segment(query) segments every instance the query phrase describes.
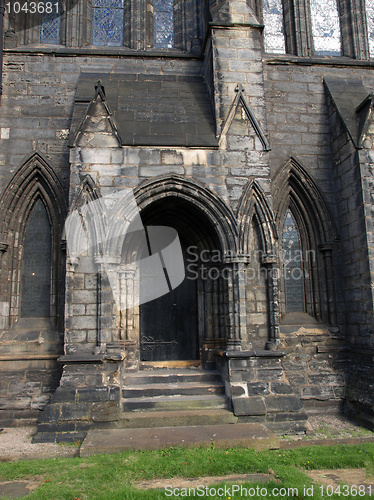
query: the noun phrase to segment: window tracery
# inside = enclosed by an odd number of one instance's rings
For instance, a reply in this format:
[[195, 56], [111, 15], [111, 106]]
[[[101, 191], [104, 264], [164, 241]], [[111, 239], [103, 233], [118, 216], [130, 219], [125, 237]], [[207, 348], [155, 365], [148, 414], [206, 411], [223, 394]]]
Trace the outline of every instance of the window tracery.
[[153, 6], [154, 12], [154, 47], [163, 48], [174, 48], [174, 0], [154, 0]]
[[55, 44], [57, 45], [61, 43], [61, 8], [62, 10], [61, 0], [58, 0], [58, 2], [54, 2], [53, 6], [49, 9], [45, 8], [44, 12], [41, 13], [40, 18], [40, 42], [44, 44]]
[[310, 0], [312, 25], [312, 29], [314, 48], [315, 53], [321, 55], [341, 55], [341, 38], [339, 14], [338, 5], [336, 0]]
[[305, 308], [304, 299], [304, 277], [302, 259], [302, 252], [300, 234], [294, 217], [289, 208], [284, 218], [282, 244], [283, 246], [283, 258], [284, 270], [285, 290], [286, 312], [304, 312]]
[[285, 41], [283, 19], [283, 9], [282, 0], [264, 0], [263, 5], [263, 15], [265, 28], [264, 30], [265, 52], [284, 54], [286, 52], [285, 47]]
[[93, 45], [114, 46], [123, 46], [124, 42], [124, 0], [93, 0], [92, 19], [92, 39]]
[[41, 199], [38, 199], [32, 209], [27, 222], [24, 239], [23, 252], [23, 262], [21, 282], [21, 317], [50, 317], [51, 275], [51, 228], [46, 209]]

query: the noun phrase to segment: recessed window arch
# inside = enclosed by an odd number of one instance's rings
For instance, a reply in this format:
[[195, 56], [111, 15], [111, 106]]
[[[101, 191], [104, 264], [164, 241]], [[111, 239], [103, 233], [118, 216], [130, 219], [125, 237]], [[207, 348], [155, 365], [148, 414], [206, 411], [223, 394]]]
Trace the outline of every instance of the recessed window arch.
[[124, 0], [93, 0], [92, 5], [92, 41], [93, 45], [112, 46], [124, 46]]
[[285, 294], [286, 312], [305, 312], [305, 289], [303, 263], [303, 255], [299, 230], [295, 219], [290, 209], [287, 209], [284, 219], [282, 238], [283, 261], [284, 271], [284, 286]]
[[264, 29], [264, 40], [265, 52], [283, 54], [286, 52], [285, 43], [284, 22], [283, 15], [283, 7], [282, 0], [263, 0], [263, 20], [265, 28]]
[[21, 317], [35, 317], [50, 318], [51, 325], [59, 328], [63, 328], [64, 306], [64, 264], [65, 258], [62, 242], [62, 237], [66, 213], [66, 193], [52, 167], [36, 152], [14, 174], [0, 200], [0, 219], [4, 221], [0, 228], [0, 241], [7, 244], [7, 250], [0, 262], [1, 268], [0, 283], [3, 300], [7, 305], [0, 313], [0, 318], [5, 328], [14, 326]]
[[51, 293], [51, 257], [52, 237], [50, 220], [45, 205], [39, 196], [31, 209], [28, 219], [24, 235], [23, 254], [23, 261], [21, 279], [21, 317], [50, 317]]
[[310, 0], [313, 42], [315, 54], [322, 55], [334, 55], [336, 56], [341, 54], [341, 35], [339, 11], [337, 0]]
[[[284, 274], [287, 257], [293, 257], [292, 252], [286, 252], [291, 248], [296, 256], [302, 254], [295, 259], [294, 265], [300, 269], [294, 272], [295, 277], [302, 276], [302, 280], [295, 284], [298, 288], [297, 297], [303, 297], [305, 309], [301, 310], [301, 301], [296, 302], [298, 310], [306, 313], [325, 323], [336, 324], [336, 303], [334, 279], [334, 265], [333, 261], [334, 247], [332, 242], [336, 236], [336, 230], [329, 210], [317, 186], [312, 178], [296, 159], [290, 158], [277, 174], [274, 180], [274, 185], [278, 194], [275, 200], [274, 207], [280, 239], [280, 272]], [[290, 293], [284, 289], [288, 284], [283, 276], [279, 282], [280, 292], [280, 314], [291, 312], [286, 302], [286, 296]], [[288, 304], [291, 302], [288, 296]]]
[[61, 43], [61, 26], [62, 4], [61, 0], [55, 0], [52, 2], [45, 2], [45, 6], [44, 10], [40, 15], [40, 43], [45, 44], [52, 44], [57, 45]]
[[154, 29], [154, 48], [174, 48], [174, 0], [153, 0]]

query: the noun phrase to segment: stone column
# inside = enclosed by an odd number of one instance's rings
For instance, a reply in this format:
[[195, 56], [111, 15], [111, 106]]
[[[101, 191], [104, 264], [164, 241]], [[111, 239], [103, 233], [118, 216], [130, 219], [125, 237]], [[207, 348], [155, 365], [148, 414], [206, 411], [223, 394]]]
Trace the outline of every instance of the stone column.
[[[228, 297], [228, 316], [229, 320], [228, 329], [228, 333], [226, 347], [228, 351], [234, 351], [241, 350], [241, 333], [240, 329], [241, 325], [241, 317], [240, 310], [241, 306], [240, 297], [242, 297], [243, 292], [242, 288], [242, 284], [239, 278], [239, 269], [238, 262], [234, 261], [230, 259], [225, 260], [224, 277], [227, 281]], [[244, 297], [245, 295], [245, 289], [244, 291]]]
[[135, 276], [136, 270], [134, 269], [119, 270], [120, 280], [120, 305], [121, 303], [120, 312], [120, 340], [129, 340], [133, 338], [134, 322], [134, 310]]
[[309, 0], [284, 0], [284, 11], [286, 34], [286, 45], [287, 53], [291, 53], [298, 56], [305, 57], [310, 57], [313, 53], [313, 46], [312, 29], [310, 8], [310, 4]]
[[276, 349], [280, 341], [279, 312], [279, 294], [278, 281], [279, 269], [277, 266], [277, 261], [274, 255], [263, 255], [262, 264], [266, 267], [267, 281], [267, 291], [269, 310], [269, 338], [265, 348], [268, 350], [272, 350]]
[[328, 320], [330, 325], [335, 325], [336, 323], [335, 293], [334, 284], [333, 262], [332, 257], [333, 246], [330, 244], [326, 244], [324, 245], [320, 245], [320, 249], [323, 255], [324, 262], [326, 281], [327, 309], [328, 307]]
[[[202, 360], [204, 369], [208, 369], [212, 368], [213, 358], [212, 353], [216, 346], [215, 347], [214, 314], [213, 281], [209, 277], [207, 272], [206, 276], [202, 278], [204, 319], [204, 335], [202, 349]], [[209, 268], [207, 268], [208, 272]]]
[[369, 59], [369, 48], [368, 39], [366, 35], [367, 31], [367, 21], [364, 0], [339, 0], [339, 7], [342, 36], [342, 55], [352, 58], [361, 60], [365, 60]]

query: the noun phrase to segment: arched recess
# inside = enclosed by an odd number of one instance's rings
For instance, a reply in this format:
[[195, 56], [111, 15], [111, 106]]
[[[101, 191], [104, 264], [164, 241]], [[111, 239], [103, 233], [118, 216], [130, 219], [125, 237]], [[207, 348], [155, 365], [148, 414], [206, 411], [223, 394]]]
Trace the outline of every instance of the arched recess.
[[273, 214], [270, 208], [262, 189], [256, 181], [252, 179], [246, 185], [239, 203], [238, 212], [240, 249], [242, 253], [249, 254], [253, 248], [251, 239], [252, 224], [254, 217], [258, 226], [261, 237], [262, 249], [264, 256], [270, 256], [275, 254], [274, 246], [278, 236]]
[[[279, 336], [278, 292], [276, 266], [276, 244], [278, 236], [273, 214], [265, 195], [259, 184], [254, 180], [250, 178], [244, 190], [238, 206], [239, 236], [240, 251], [247, 259], [245, 295], [246, 299], [246, 316], [248, 323], [247, 330], [252, 332], [250, 340], [255, 347], [264, 348], [264, 341], [269, 349], [276, 346]], [[268, 333], [265, 339], [262, 333], [264, 329]]]
[[235, 215], [222, 199], [205, 185], [195, 180], [175, 174], [169, 175], [159, 176], [146, 181], [134, 189], [133, 194], [137, 203], [130, 209], [121, 199], [113, 209], [112, 214], [113, 223], [109, 229], [108, 242], [114, 242], [117, 246], [111, 253], [119, 252], [122, 248], [122, 243], [118, 244], [118, 240], [117, 235], [121, 233], [121, 229], [124, 220], [134, 220], [138, 214], [139, 209], [141, 213], [148, 205], [166, 197], [177, 197], [184, 200], [203, 213], [215, 228], [223, 254], [228, 255], [236, 254], [239, 250], [238, 239], [238, 227]]
[[[185, 359], [198, 359], [201, 354], [204, 364], [213, 360], [212, 349], [240, 341], [239, 309], [234, 304], [238, 297], [232, 271], [232, 256], [237, 255], [238, 249], [238, 232], [236, 219], [233, 213], [223, 200], [204, 185], [188, 178], [176, 175], [169, 175], [152, 179], [142, 184], [132, 192], [137, 203], [131, 214], [122, 200], [118, 205], [111, 220], [116, 221], [110, 229], [109, 242], [114, 242], [115, 246], [108, 254], [113, 255], [121, 247], [120, 283], [119, 288], [129, 296], [138, 297], [135, 307], [129, 307], [128, 300], [125, 308], [121, 311], [119, 321], [120, 338], [126, 341], [139, 342], [143, 361], [154, 346], [176, 346], [168, 353], [164, 350], [162, 359], [181, 359], [185, 352], [179, 349], [177, 344], [182, 342], [188, 331], [175, 329], [175, 337], [154, 339], [157, 332], [149, 332], [148, 325], [160, 323], [160, 330], [165, 332], [174, 329], [164, 325], [170, 301], [176, 306], [175, 315], [177, 324], [180, 308], [190, 304], [190, 312], [182, 309], [183, 314], [191, 320], [191, 345], [195, 344], [196, 358], [192, 352], [187, 353]], [[129, 264], [149, 256], [147, 243], [141, 244], [142, 234], [129, 231], [120, 244], [117, 238], [122, 224], [136, 219], [139, 210], [144, 227], [156, 226], [171, 227], [178, 233], [184, 255], [184, 261], [187, 278], [176, 288], [166, 293], [152, 304], [143, 302], [139, 269], [134, 269], [132, 277]], [[222, 269], [227, 269], [227, 276], [223, 277]], [[193, 282], [185, 289], [188, 279]], [[193, 293], [196, 299], [194, 306]], [[157, 316], [157, 311], [163, 314]]]
[[12, 326], [20, 317], [21, 311], [21, 281], [25, 233], [29, 217], [36, 203], [41, 200], [45, 209], [51, 229], [51, 275], [50, 298], [50, 315], [51, 325], [61, 328], [63, 323], [64, 299], [64, 256], [61, 241], [66, 213], [66, 194], [58, 177], [44, 158], [39, 153], [34, 153], [21, 167], [15, 174], [6, 188], [0, 202], [0, 217], [3, 222], [0, 233], [0, 241], [6, 249], [1, 262], [1, 286], [3, 323], [5, 328]]
[[93, 259], [98, 258], [102, 252], [102, 246], [105, 242], [107, 219], [105, 207], [103, 203], [99, 189], [90, 175], [86, 175], [83, 179], [81, 184], [72, 202], [65, 226], [65, 236], [67, 243], [69, 263], [76, 265], [81, 265], [87, 273], [87, 266], [92, 268], [92, 263]]
[[[333, 243], [336, 238], [336, 232], [329, 209], [315, 182], [305, 169], [296, 159], [291, 157], [287, 162], [277, 173], [273, 182], [274, 190], [274, 208], [276, 224], [280, 235], [281, 235], [286, 214], [289, 209], [294, 218], [300, 235], [304, 275], [305, 311], [318, 320], [334, 325], [336, 321], [334, 280], [333, 271]], [[281, 296], [280, 309], [282, 314], [286, 313], [284, 295], [284, 278], [280, 283]], [[281, 261], [279, 269], [283, 272], [283, 266]]]

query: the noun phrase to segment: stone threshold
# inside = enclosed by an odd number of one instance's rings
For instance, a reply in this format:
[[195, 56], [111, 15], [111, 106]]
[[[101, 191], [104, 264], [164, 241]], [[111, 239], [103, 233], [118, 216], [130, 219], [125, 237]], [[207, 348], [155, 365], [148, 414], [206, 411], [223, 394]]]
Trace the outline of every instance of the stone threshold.
[[136, 429], [123, 429], [89, 430], [80, 448], [80, 457], [86, 457], [102, 453], [117, 453], [129, 450], [150, 450], [167, 448], [173, 446], [193, 446], [210, 445], [214, 443], [215, 447], [223, 448], [240, 446], [253, 448], [259, 451], [270, 449], [279, 449], [280, 444], [279, 438], [262, 424], [255, 423], [229, 424], [198, 426], [164, 427], [160, 427]]

